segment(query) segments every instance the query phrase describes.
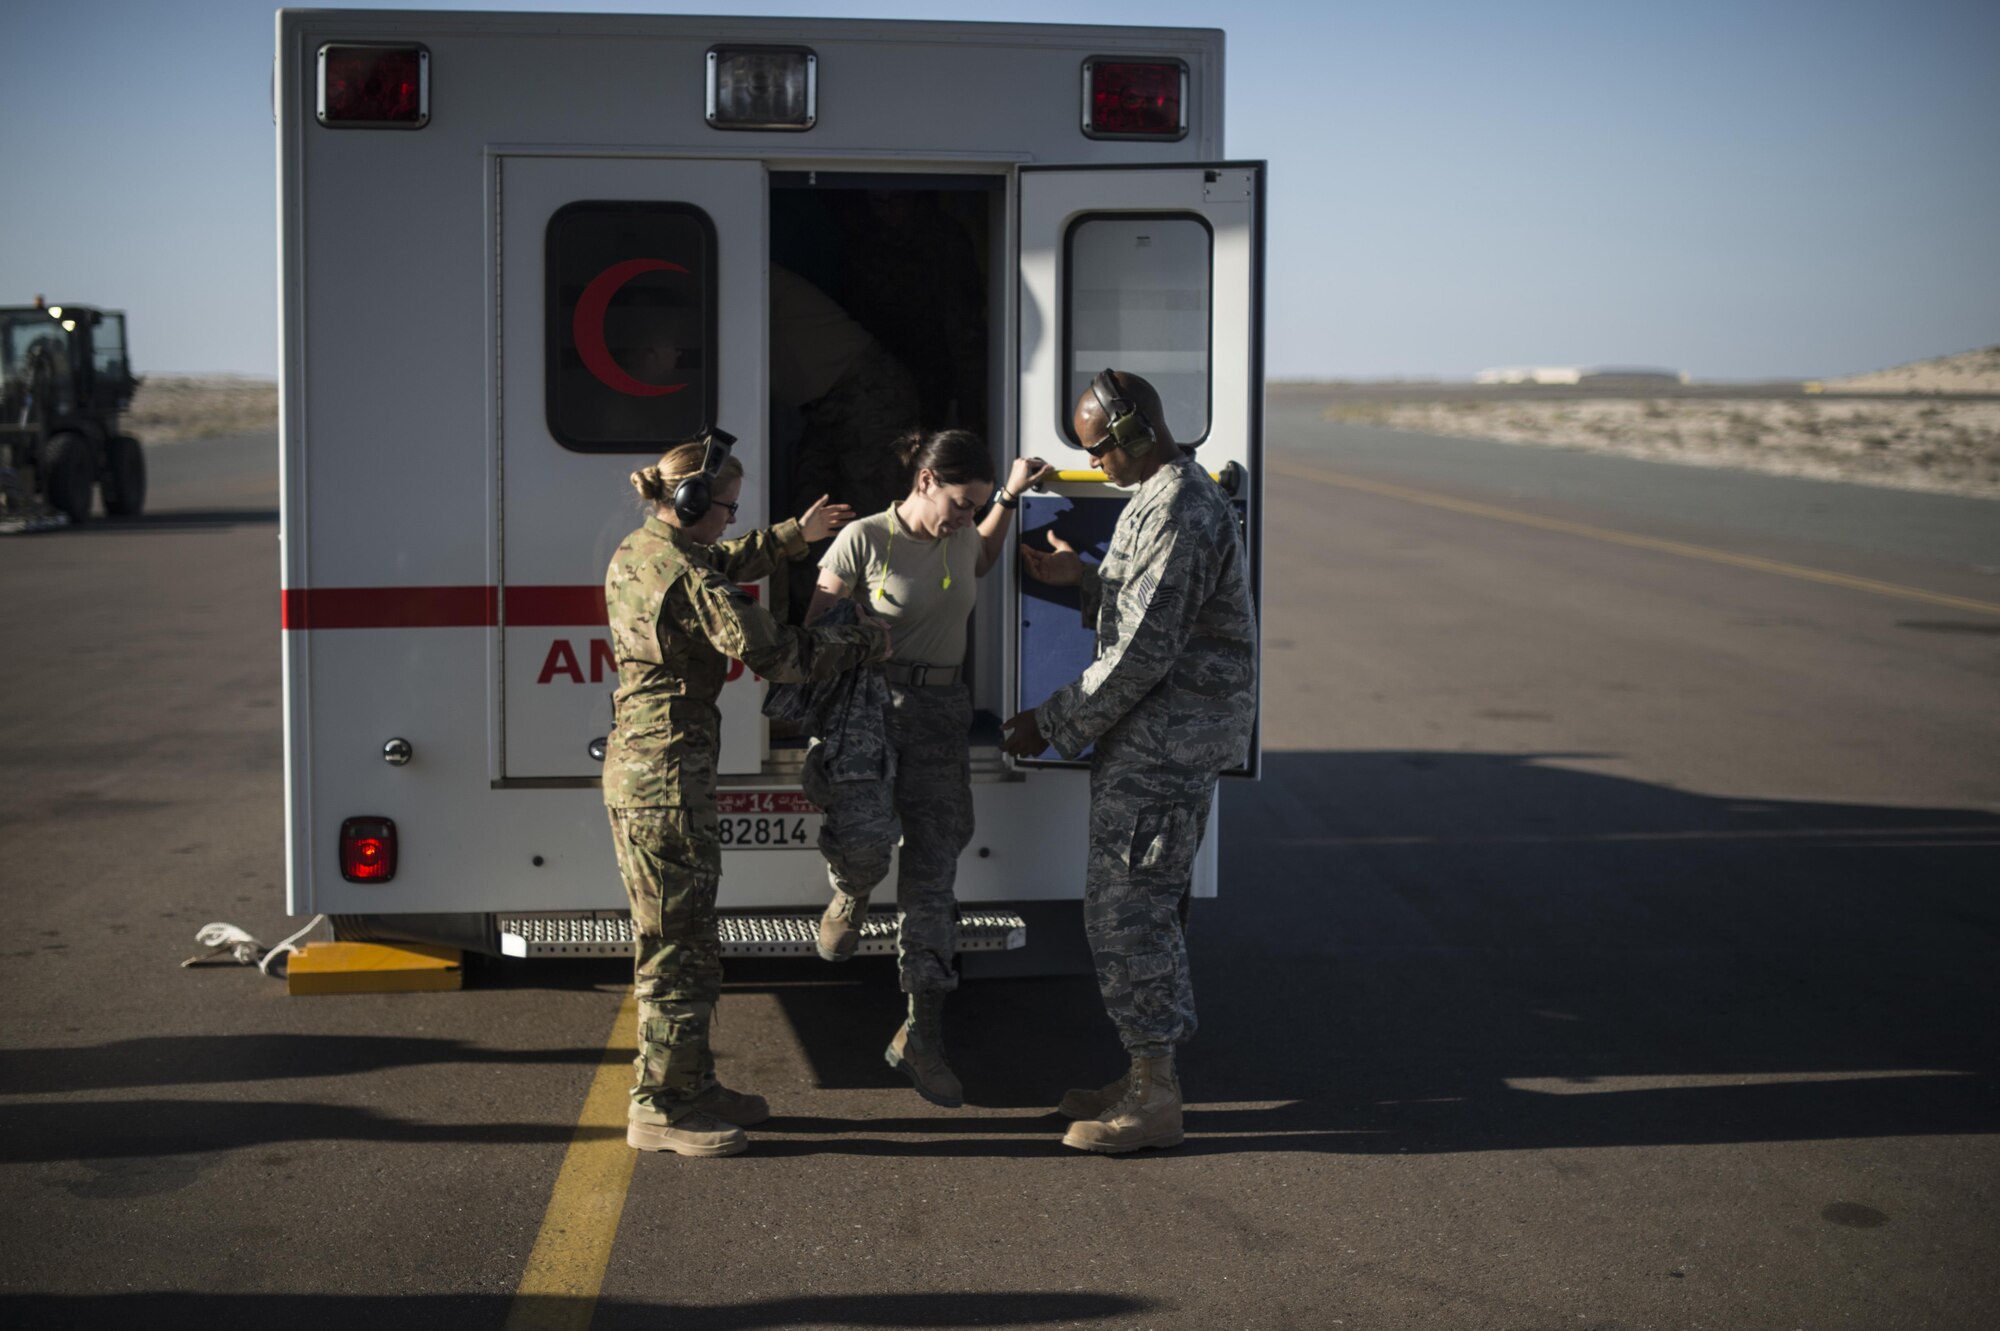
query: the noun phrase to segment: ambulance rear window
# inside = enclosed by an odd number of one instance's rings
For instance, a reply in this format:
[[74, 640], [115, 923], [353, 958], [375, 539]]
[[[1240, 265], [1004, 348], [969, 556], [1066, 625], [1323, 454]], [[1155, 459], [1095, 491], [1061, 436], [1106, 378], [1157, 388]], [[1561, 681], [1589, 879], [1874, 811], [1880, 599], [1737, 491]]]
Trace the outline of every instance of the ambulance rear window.
[[715, 229], [707, 214], [693, 205], [669, 202], [589, 201], [567, 205], [552, 216], [546, 234], [546, 417], [551, 436], [573, 451], [659, 453], [672, 444], [697, 438], [714, 421], [716, 320]]
[[1199, 443], [1209, 433], [1213, 236], [1205, 219], [1189, 214], [1093, 214], [1072, 222], [1065, 239], [1064, 397], [1057, 414], [1068, 434], [1072, 406], [1098, 372], [1110, 368], [1143, 376], [1159, 391], [1169, 432], [1182, 444]]

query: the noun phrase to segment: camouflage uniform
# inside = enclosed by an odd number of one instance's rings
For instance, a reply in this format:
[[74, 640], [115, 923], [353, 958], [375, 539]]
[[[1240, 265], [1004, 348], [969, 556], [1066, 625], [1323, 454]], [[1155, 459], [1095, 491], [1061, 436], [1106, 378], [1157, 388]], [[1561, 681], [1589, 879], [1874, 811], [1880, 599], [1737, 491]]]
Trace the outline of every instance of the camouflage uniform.
[[639, 1047], [632, 1101], [640, 1113], [668, 1123], [684, 1115], [713, 1078], [708, 1033], [722, 978], [715, 912], [721, 858], [715, 794], [720, 737], [719, 697], [731, 656], [770, 680], [826, 677], [881, 655], [883, 633], [867, 626], [804, 630], [781, 625], [736, 585], [767, 576], [778, 561], [803, 552], [806, 544], [795, 520], [713, 547], [698, 546], [670, 524], [651, 516], [616, 550], [605, 577], [606, 604], [619, 674], [603, 776], [604, 797], [633, 918]]
[[1190, 455], [1184, 454], [1142, 483], [1120, 516], [1101, 566], [1085, 569], [1080, 591], [1084, 619], [1097, 633], [1096, 659], [1079, 679], [1054, 693], [1036, 712], [1040, 732], [1067, 758], [1092, 745], [1085, 921], [1103, 998], [1127, 1050], [1135, 1057], [1161, 1057], [1192, 1036], [1197, 1026], [1183, 930], [1185, 902], [1219, 772], [1245, 760], [1255, 712], [1255, 620], [1241, 535], [1233, 506]]
[[819, 842], [833, 888], [850, 895], [867, 896], [886, 876], [900, 830], [902, 845], [896, 892], [901, 915], [898, 938], [900, 984], [904, 992], [948, 992], [957, 988], [955, 871], [958, 858], [975, 830], [969, 754], [970, 696], [965, 684], [918, 686], [890, 683], [883, 719], [890, 760], [886, 777], [843, 781], [826, 769], [824, 742], [814, 739], [801, 778], [806, 795], [825, 812]]

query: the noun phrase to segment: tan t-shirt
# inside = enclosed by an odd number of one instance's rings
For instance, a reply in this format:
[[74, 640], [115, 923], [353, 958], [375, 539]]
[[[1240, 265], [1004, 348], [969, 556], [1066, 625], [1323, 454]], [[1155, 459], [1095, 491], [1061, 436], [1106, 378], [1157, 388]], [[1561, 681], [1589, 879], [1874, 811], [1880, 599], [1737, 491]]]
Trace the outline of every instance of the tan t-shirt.
[[[914, 535], [891, 510], [849, 523], [838, 534], [819, 565], [842, 579], [852, 600], [890, 625], [896, 661], [949, 666], [962, 665], [966, 650], [967, 621], [976, 601], [977, 563], [981, 542], [976, 526], [968, 525], [940, 541]], [[943, 586], [948, 571], [951, 585]]]

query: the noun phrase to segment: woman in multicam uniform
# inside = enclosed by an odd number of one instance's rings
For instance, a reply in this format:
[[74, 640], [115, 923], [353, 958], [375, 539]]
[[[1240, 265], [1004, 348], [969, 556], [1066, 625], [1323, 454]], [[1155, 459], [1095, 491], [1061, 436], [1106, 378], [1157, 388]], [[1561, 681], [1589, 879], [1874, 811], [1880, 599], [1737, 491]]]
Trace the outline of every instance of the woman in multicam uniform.
[[[619, 677], [604, 769], [604, 797], [633, 920], [639, 1053], [628, 1118], [628, 1145], [702, 1156], [733, 1155], [748, 1146], [743, 1127], [769, 1117], [764, 1098], [726, 1089], [715, 1076], [708, 1034], [722, 979], [715, 907], [721, 861], [716, 796], [720, 725], [717, 701], [732, 657], [771, 681], [819, 679], [890, 655], [889, 631], [876, 623], [803, 630], [782, 624], [740, 589], [843, 525], [852, 511], [819, 499], [799, 518], [716, 545], [736, 514], [744, 469], [733, 456], [717, 464], [705, 440], [676, 447], [629, 478], [649, 511], [643, 525], [625, 538], [610, 562], [604, 589]], [[708, 502], [676, 504], [676, 488], [707, 476]]]
[[[838, 962], [854, 954], [866, 918], [869, 895], [886, 876], [900, 830], [898, 954], [901, 986], [908, 995], [908, 1014], [885, 1053], [888, 1063], [907, 1074], [923, 1098], [948, 1108], [962, 1105], [962, 1086], [945, 1059], [941, 1023], [945, 995], [957, 987], [955, 863], [974, 832], [969, 771], [970, 695], [963, 680], [968, 618], [975, 604], [977, 582], [1004, 553], [1018, 496], [1052, 470], [1038, 459], [1017, 459], [997, 497], [993, 462], [981, 437], [963, 429], [905, 435], [898, 443], [907, 495], [881, 513], [849, 524], [823, 558], [807, 623], [847, 596], [894, 629], [898, 658], [882, 667], [887, 680], [886, 739], [895, 756], [893, 779], [830, 782], [815, 761], [819, 744], [807, 756], [803, 785], [825, 814], [820, 841], [835, 894], [821, 921], [818, 950], [824, 959]], [[976, 527], [973, 520], [990, 497], [996, 500]]]

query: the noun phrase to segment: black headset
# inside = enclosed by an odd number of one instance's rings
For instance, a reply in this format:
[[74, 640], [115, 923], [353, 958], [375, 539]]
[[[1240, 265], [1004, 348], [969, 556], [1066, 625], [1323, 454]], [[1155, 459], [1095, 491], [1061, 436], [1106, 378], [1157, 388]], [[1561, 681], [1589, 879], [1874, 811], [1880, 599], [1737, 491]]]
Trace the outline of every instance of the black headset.
[[1156, 428], [1133, 399], [1122, 394], [1112, 369], [1107, 368], [1092, 379], [1092, 390], [1107, 419], [1107, 429], [1111, 441], [1129, 456], [1139, 458], [1149, 452], [1157, 440]]
[[711, 509], [717, 482], [737, 437], [712, 426], [704, 440], [705, 449], [701, 471], [680, 481], [673, 492], [671, 503], [677, 518], [686, 526], [700, 521]]

